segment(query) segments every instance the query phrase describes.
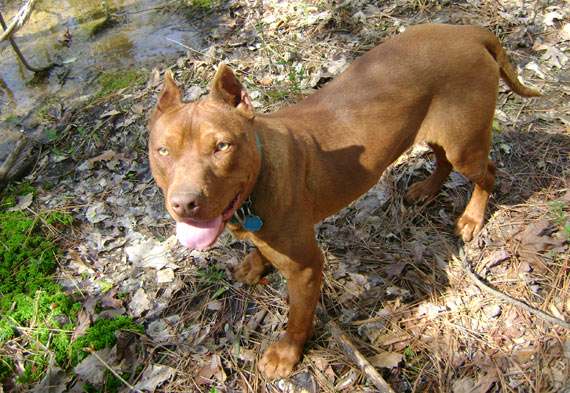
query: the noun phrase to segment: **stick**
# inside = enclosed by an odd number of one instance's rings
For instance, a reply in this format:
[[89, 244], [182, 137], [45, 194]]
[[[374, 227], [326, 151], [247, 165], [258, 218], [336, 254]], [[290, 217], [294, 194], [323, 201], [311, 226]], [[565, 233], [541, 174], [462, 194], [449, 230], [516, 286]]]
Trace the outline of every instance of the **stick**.
[[394, 391], [379, 373], [352, 343], [348, 336], [342, 331], [334, 321], [330, 321], [326, 323], [332, 335], [338, 343], [346, 356], [348, 357], [359, 366], [361, 370], [374, 385], [378, 390], [379, 393], [395, 393]]
[[468, 261], [464, 250], [460, 248], [460, 258], [462, 267], [467, 275], [478, 287], [487, 292], [509, 304], [519, 307], [541, 319], [551, 324], [560, 326], [566, 329], [570, 330], [570, 323], [549, 314], [529, 305], [523, 301], [514, 298], [506, 294], [491, 287], [482, 281], [472, 270], [469, 262]]
[[[30, 65], [25, 58], [23, 54], [16, 43], [14, 37], [8, 35], [8, 40], [17, 56], [25, 67], [32, 72], [39, 73], [47, 71], [56, 66], [55, 62], [43, 68], [37, 68]], [[4, 29], [6, 34], [8, 30], [2, 15], [0, 11], [0, 26]]]
[[15, 146], [9, 154], [7, 158], [4, 162], [3, 168], [0, 168], [0, 183], [3, 183], [7, 177], [9, 172], [25, 145], [25, 140], [23, 135], [18, 138]]
[[13, 33], [14, 33], [20, 28], [21, 28], [26, 21], [30, 17], [31, 12], [34, 7], [37, 0], [29, 0], [18, 12], [18, 14], [14, 17], [12, 22], [4, 31], [0, 36], [0, 42], [1, 42], [11, 37]]

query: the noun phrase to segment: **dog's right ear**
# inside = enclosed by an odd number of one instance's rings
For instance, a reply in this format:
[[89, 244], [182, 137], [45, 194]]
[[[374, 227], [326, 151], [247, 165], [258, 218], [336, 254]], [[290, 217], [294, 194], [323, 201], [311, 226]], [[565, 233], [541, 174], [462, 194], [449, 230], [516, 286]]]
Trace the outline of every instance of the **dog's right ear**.
[[212, 99], [221, 101], [235, 108], [246, 117], [250, 119], [254, 117], [254, 111], [251, 99], [243, 86], [236, 77], [233, 72], [226, 64], [222, 63], [219, 66], [211, 85], [210, 96]]
[[167, 70], [165, 73], [164, 82], [164, 86], [157, 103], [157, 109], [163, 112], [169, 109], [182, 103], [181, 96], [181, 92], [175, 82], [171, 71]]

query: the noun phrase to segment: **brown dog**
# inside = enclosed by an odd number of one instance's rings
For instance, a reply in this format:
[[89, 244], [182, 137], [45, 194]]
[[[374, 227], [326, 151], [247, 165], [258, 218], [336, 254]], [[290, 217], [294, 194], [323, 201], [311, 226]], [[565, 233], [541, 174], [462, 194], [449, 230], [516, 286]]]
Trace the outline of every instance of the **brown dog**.
[[[423, 25], [410, 28], [404, 33], [387, 41], [358, 59], [334, 81], [299, 103], [267, 115], [256, 115], [247, 93], [228, 67], [220, 64], [207, 97], [196, 102], [182, 103], [180, 92], [170, 74], [166, 73], [165, 86], [150, 122], [150, 163], [156, 181], [165, 194], [167, 209], [176, 221], [178, 238], [189, 248], [204, 248], [213, 244], [226, 225], [240, 238], [251, 240], [258, 248], [245, 258], [235, 273], [236, 279], [249, 284], [257, 283], [270, 264], [274, 266], [287, 278], [290, 310], [286, 334], [266, 350], [258, 367], [270, 378], [287, 376], [301, 357], [304, 344], [312, 332], [313, 319], [322, 281], [323, 257], [315, 239], [314, 225], [353, 201], [374, 185], [385, 168], [414, 143], [427, 142], [436, 154], [437, 168], [430, 177], [413, 185], [405, 196], [412, 201], [435, 196], [453, 167], [476, 184], [471, 199], [456, 225], [456, 232], [467, 242], [482, 228], [488, 198], [495, 181], [495, 167], [489, 160], [491, 129], [500, 75], [513, 91], [523, 96], [539, 96], [537, 92], [522, 85], [497, 38], [486, 30], [470, 26]], [[255, 216], [263, 220], [262, 229], [255, 231], [260, 223]], [[253, 219], [254, 225], [243, 221]]]

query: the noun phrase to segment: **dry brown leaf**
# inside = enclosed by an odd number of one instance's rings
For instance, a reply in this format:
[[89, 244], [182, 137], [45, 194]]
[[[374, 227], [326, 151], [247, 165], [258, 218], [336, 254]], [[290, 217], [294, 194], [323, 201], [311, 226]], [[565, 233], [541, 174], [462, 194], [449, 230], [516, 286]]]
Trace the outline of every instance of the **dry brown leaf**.
[[113, 288], [104, 295], [101, 299], [101, 306], [104, 308], [111, 308], [116, 309], [120, 308], [124, 305], [123, 304], [122, 300], [118, 299], [115, 297], [117, 293], [117, 288]]
[[489, 269], [496, 266], [502, 262], [510, 258], [510, 256], [509, 252], [504, 249], [500, 249], [502, 250], [497, 250], [493, 252], [490, 256], [487, 257], [485, 263], [484, 263], [487, 269]]
[[224, 382], [227, 377], [225, 372], [223, 369], [220, 356], [216, 354], [213, 354], [208, 362], [198, 371], [197, 380], [197, 385], [209, 384], [213, 381]]
[[548, 221], [549, 220], [543, 219], [529, 225], [518, 237], [521, 243], [521, 248], [529, 252], [541, 252], [551, 250], [563, 246], [567, 239], [557, 239], [550, 236], [557, 228]]
[[72, 335], [71, 339], [72, 343], [74, 341], [79, 337], [83, 335], [90, 326], [91, 324], [91, 316], [83, 309], [78, 312], [76, 327]]
[[373, 366], [381, 368], [393, 368], [397, 367], [399, 363], [403, 360], [403, 355], [399, 353], [395, 352], [383, 352], [376, 355], [369, 359], [370, 362]]
[[111, 150], [107, 150], [102, 153], [88, 160], [91, 163], [95, 163], [101, 161], [107, 161], [111, 160], [115, 158], [117, 154], [115, 151]]
[[[53, 359], [52, 359], [43, 379], [32, 389], [31, 388], [30, 393], [63, 393], [66, 389], [67, 383], [71, 380], [71, 376], [69, 375], [60, 368], [54, 365]], [[0, 384], [0, 392], [1, 390], [1, 386]]]
[[155, 364], [151, 365], [144, 371], [140, 381], [133, 387], [141, 391], [155, 392], [156, 388], [176, 374], [176, 370], [170, 367], [163, 365]]
[[33, 200], [33, 193], [30, 193], [25, 195], [16, 197], [16, 201], [17, 201], [16, 205], [8, 209], [9, 212], [20, 211], [26, 209], [32, 204]]

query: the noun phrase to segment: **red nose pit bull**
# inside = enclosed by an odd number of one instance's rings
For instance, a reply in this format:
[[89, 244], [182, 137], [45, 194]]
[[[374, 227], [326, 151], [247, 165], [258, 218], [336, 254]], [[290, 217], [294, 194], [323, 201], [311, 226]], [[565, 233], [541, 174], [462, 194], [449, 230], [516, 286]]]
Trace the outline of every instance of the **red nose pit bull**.
[[229, 68], [221, 63], [212, 83], [209, 95], [195, 102], [184, 103], [170, 73], [166, 74], [165, 85], [150, 121], [149, 155], [153, 175], [165, 196], [166, 208], [175, 220], [178, 239], [185, 247], [201, 249], [211, 246], [227, 226], [238, 238], [251, 240], [256, 247], [234, 272], [237, 280], [250, 284], [256, 284], [271, 264], [286, 277], [289, 293], [289, 318], [285, 335], [265, 351], [259, 363], [260, 370], [269, 378], [286, 377], [300, 359], [305, 343], [312, 333], [313, 319], [322, 281], [323, 257], [315, 239], [314, 225], [350, 203], [374, 185], [385, 168], [415, 143], [425, 142], [434, 150], [438, 166], [430, 177], [411, 186], [406, 195], [408, 201], [434, 197], [453, 168], [475, 183], [472, 196], [456, 225], [456, 232], [465, 241], [470, 241], [483, 225], [487, 202], [495, 180], [495, 167], [489, 160], [492, 122], [500, 76], [513, 91], [522, 96], [539, 96], [537, 92], [521, 84], [496, 36], [481, 28], [470, 26], [420, 25], [409, 29], [366, 53], [333, 81], [302, 101], [270, 114], [255, 114], [248, 94]]

